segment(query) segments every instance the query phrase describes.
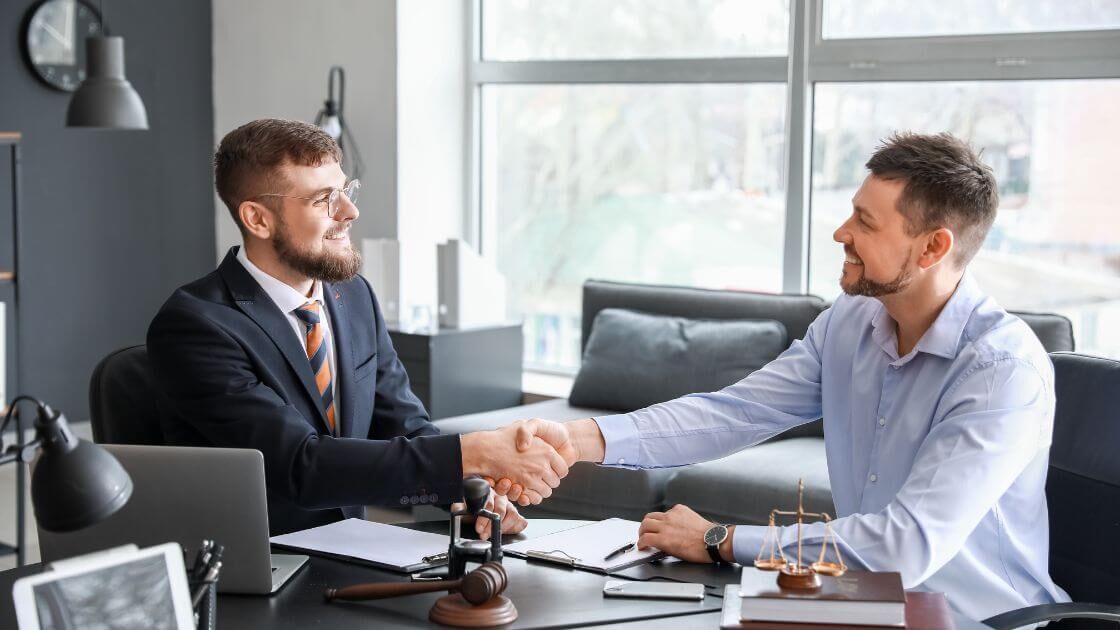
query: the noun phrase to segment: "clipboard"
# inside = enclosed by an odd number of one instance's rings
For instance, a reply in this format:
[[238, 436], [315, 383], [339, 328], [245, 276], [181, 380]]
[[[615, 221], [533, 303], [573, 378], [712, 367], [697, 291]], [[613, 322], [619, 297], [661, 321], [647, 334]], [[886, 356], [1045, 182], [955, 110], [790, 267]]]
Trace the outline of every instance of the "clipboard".
[[664, 553], [656, 549], [642, 550], [632, 549], [608, 560], [604, 558], [611, 552], [629, 543], [637, 541], [640, 522], [612, 518], [508, 545], [502, 550], [507, 554], [533, 561], [538, 561], [605, 574], [650, 562], [665, 557]]

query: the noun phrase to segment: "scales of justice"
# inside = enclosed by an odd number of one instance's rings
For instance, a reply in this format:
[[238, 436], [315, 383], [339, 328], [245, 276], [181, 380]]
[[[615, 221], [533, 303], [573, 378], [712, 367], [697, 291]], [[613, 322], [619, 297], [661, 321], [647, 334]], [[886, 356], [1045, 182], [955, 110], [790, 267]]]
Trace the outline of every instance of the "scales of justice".
[[[821, 587], [820, 575], [842, 576], [847, 570], [840, 553], [831, 526], [831, 517], [826, 513], [812, 513], [804, 511], [803, 502], [803, 479], [798, 480], [798, 506], [796, 511], [771, 510], [769, 517], [769, 524], [759, 553], [754, 562], [756, 568], [766, 571], [778, 571], [777, 583], [779, 587], [800, 590], [814, 590]], [[825, 527], [825, 535], [822, 541], [820, 554], [816, 562], [806, 566], [802, 561], [802, 534], [801, 527], [805, 517], [823, 520]], [[779, 543], [776, 522], [776, 516], [797, 516], [797, 553], [796, 562], [789, 561]], [[831, 543], [835, 557], [835, 562], [826, 560], [827, 549]]]

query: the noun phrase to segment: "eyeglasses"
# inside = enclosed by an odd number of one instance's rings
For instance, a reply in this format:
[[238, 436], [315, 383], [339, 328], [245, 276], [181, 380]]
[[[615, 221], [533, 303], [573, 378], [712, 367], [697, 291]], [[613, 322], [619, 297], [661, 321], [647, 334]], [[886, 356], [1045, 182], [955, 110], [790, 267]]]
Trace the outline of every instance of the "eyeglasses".
[[359, 180], [355, 179], [346, 184], [343, 189], [333, 189], [329, 192], [319, 197], [306, 197], [274, 193], [265, 193], [257, 195], [254, 197], [277, 197], [298, 199], [312, 201], [314, 207], [326, 207], [326, 213], [328, 218], [333, 218], [337, 212], [341, 196], [344, 195], [349, 199], [351, 203], [356, 203], [361, 184]]

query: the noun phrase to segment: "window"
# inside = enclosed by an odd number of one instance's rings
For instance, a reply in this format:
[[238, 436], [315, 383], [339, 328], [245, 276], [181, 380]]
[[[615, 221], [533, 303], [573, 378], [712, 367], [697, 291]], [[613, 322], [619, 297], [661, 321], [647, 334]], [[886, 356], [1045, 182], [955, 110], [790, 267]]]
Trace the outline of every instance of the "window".
[[512, 310], [525, 320], [528, 364], [573, 370], [579, 366], [580, 296], [582, 282], [588, 278], [780, 292], [784, 207], [782, 168], [784, 137], [784, 88], [781, 84], [599, 85], [487, 85], [481, 94], [485, 134], [482, 168], [486, 214], [495, 218], [498, 267], [507, 280]]
[[828, 39], [859, 38], [886, 38], [1098, 30], [1120, 28], [1120, 3], [1113, 0], [941, 0], [934, 2], [899, 2], [895, 0], [824, 0], [823, 38]]
[[788, 34], [788, 0], [622, 0], [564, 0], [560, 1], [520, 0], [486, 0], [482, 16], [482, 55], [484, 59], [506, 61], [523, 60], [677, 58], [705, 58], [759, 56], [782, 56], [786, 53]]
[[1120, 118], [1110, 112], [1120, 96], [1120, 3], [1113, 0], [943, 0], [937, 3], [901, 3], [882, 0], [564, 0], [477, 0], [474, 27], [471, 190], [466, 218], [469, 236], [509, 280], [510, 316], [526, 321], [526, 365], [569, 373], [579, 365], [580, 287], [587, 278], [771, 291], [813, 292], [832, 300], [837, 295], [842, 249], [831, 240], [865, 174], [864, 164], [880, 140], [895, 130], [951, 131], [979, 148], [1001, 182], [1001, 214], [970, 270], [1006, 309], [1059, 312], [1072, 318], [1079, 350], [1120, 358], [1120, 215], [1111, 210], [1111, 153], [1120, 140]]

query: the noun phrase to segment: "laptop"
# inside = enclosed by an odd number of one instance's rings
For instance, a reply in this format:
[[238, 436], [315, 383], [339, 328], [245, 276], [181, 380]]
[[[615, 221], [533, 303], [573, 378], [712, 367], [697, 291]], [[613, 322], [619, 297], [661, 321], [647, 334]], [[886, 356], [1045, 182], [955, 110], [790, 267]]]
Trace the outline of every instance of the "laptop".
[[143, 547], [174, 541], [179, 543], [186, 552], [188, 565], [194, 561], [195, 554], [203, 539], [209, 539], [225, 547], [217, 590], [222, 593], [273, 594], [307, 562], [307, 555], [271, 554], [263, 456], [258, 450], [247, 449], [122, 445], [101, 445], [119, 461], [132, 478], [134, 486], [133, 494], [125, 506], [106, 520], [77, 531], [62, 533], [38, 530], [42, 561], [50, 562], [130, 543]]

